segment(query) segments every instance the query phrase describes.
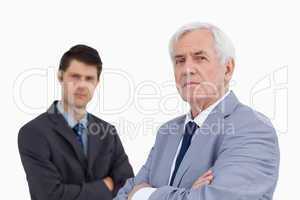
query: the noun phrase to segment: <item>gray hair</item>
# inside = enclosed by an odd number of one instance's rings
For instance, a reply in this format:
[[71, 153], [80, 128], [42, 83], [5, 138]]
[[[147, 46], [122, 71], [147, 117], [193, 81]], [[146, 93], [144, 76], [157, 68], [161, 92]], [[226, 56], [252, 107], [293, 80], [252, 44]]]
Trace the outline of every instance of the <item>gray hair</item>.
[[192, 31], [202, 29], [206, 29], [211, 32], [212, 36], [213, 36], [215, 45], [215, 49], [219, 57], [221, 65], [222, 64], [226, 64], [226, 61], [227, 63], [229, 59], [235, 59], [235, 50], [233, 44], [227, 35], [217, 27], [211, 24], [207, 23], [202, 23], [196, 22], [198, 23], [193, 23], [185, 25], [178, 29], [178, 30], [172, 37], [169, 44], [169, 50], [172, 61], [173, 61], [174, 57], [174, 44], [185, 34]]

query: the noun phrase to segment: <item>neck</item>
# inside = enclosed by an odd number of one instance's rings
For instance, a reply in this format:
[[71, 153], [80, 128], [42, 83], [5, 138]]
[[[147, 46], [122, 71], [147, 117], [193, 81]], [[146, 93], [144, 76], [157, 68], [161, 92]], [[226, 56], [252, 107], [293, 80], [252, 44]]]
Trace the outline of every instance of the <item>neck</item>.
[[213, 104], [218, 100], [224, 96], [228, 90], [227, 88], [225, 91], [221, 92], [219, 92], [219, 95], [214, 96], [205, 98], [197, 99], [196, 101], [192, 102], [190, 102], [191, 112], [192, 117], [193, 119], [198, 115], [204, 110], [208, 108], [209, 106]]
[[62, 100], [63, 104], [64, 112], [66, 112], [70, 114], [77, 122], [81, 120], [85, 115], [86, 114], [86, 110], [85, 107], [76, 107], [68, 104], [67, 102], [63, 101]]
[[190, 104], [191, 110], [191, 114], [193, 119], [198, 115], [204, 110], [214, 103], [216, 100], [213, 101], [212, 99], [202, 99], [196, 102], [191, 102]]

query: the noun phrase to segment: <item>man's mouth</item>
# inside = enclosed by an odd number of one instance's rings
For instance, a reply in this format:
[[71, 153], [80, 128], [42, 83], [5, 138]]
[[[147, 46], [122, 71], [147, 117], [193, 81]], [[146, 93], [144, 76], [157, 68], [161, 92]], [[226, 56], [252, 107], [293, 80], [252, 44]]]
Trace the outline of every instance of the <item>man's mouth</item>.
[[199, 85], [201, 83], [194, 81], [188, 81], [184, 83], [183, 87], [187, 87]]
[[75, 96], [79, 98], [84, 98], [88, 95], [85, 94], [75, 93]]

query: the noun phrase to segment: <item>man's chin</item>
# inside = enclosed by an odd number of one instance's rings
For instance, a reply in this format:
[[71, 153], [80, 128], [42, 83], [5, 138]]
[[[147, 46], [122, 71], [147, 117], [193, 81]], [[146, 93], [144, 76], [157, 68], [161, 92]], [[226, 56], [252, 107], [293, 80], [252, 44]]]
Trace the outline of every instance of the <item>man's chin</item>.
[[184, 101], [185, 101], [191, 104], [191, 103], [193, 104], [198, 102], [198, 103], [202, 101], [206, 101], [210, 99], [214, 99], [215, 97], [215, 95], [211, 95], [204, 93], [199, 93], [197, 94], [192, 95], [188, 94], [182, 96]]
[[74, 107], [77, 109], [85, 109], [87, 105], [87, 102], [78, 101], [74, 103]]

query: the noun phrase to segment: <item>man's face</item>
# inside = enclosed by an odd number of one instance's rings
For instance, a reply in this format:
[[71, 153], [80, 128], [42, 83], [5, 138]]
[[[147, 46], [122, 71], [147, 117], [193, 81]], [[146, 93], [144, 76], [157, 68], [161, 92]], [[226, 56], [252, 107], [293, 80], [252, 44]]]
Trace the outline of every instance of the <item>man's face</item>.
[[221, 64], [217, 53], [214, 46], [214, 40], [212, 35], [207, 29], [200, 29], [185, 33], [174, 45], [174, 52], [173, 56], [175, 77], [177, 89], [184, 100], [190, 103], [202, 99], [212, 98], [215, 99], [220, 95], [220, 91], [224, 90], [225, 80], [225, 76], [226, 66]]
[[63, 101], [72, 107], [79, 108], [85, 108], [88, 102], [92, 99], [94, 91], [98, 83], [97, 74], [97, 70], [95, 66], [86, 64], [75, 59], [70, 62], [69, 66], [65, 71], [61, 73], [59, 77], [63, 92]]

